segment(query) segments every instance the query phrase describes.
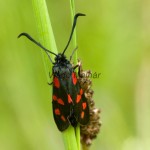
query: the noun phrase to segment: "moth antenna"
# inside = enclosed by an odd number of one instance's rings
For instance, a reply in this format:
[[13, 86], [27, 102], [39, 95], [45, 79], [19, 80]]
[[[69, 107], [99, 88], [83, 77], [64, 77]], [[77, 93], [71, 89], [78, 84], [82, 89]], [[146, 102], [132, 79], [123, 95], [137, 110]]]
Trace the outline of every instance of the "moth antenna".
[[74, 32], [74, 30], [76, 26], [77, 18], [80, 16], [86, 16], [86, 15], [81, 13], [77, 13], [74, 17], [74, 19], [71, 32], [69, 39], [65, 48], [63, 51], [62, 55], [64, 55], [65, 52], [69, 45], [72, 38], [72, 36]]
[[78, 48], [78, 45], [72, 52], [71, 56], [70, 57], [70, 62], [71, 60], [73, 55]]
[[37, 45], [45, 51], [49, 58], [52, 63], [53, 63], [51, 58], [49, 54], [48, 53], [52, 54], [56, 56], [58, 55], [54, 53], [47, 49], [38, 42], [31, 37], [28, 33], [22, 33], [18, 35], [18, 38], [22, 37], [20, 36], [25, 36], [26, 37], [31, 41]]

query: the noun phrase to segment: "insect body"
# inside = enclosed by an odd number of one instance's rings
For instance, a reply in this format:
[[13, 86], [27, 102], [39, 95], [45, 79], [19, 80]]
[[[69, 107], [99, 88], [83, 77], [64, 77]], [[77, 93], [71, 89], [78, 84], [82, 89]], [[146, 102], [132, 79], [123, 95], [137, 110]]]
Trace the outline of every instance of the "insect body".
[[88, 104], [82, 89], [79, 84], [75, 70], [76, 67], [73, 67], [69, 60], [68, 60], [64, 54], [71, 40], [76, 24], [76, 23], [78, 16], [84, 16], [84, 14], [79, 13], [74, 16], [74, 21], [71, 32], [70, 37], [66, 46], [63, 52], [58, 54], [56, 54], [43, 47], [40, 43], [36, 42], [31, 36], [26, 33], [22, 33], [17, 37], [25, 36], [33, 42], [39, 46], [46, 52], [50, 59], [51, 60], [49, 53], [55, 55], [55, 62], [51, 62], [53, 63], [52, 74], [53, 72], [53, 80], [52, 85], [53, 83], [53, 89], [52, 102], [54, 119], [57, 126], [60, 131], [63, 131], [68, 128], [70, 124], [74, 127], [76, 127], [79, 122], [81, 125], [85, 125], [88, 123], [89, 119], [89, 109]]

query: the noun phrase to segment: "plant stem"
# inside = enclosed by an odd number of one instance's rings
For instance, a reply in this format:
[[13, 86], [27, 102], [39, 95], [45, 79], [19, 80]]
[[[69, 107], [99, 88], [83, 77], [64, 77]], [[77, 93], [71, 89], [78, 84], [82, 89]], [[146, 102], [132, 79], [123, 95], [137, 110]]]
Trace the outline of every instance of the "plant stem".
[[[50, 50], [57, 54], [57, 49], [54, 36], [49, 15], [48, 12], [46, 2], [45, 0], [32, 0], [34, 13], [35, 14], [35, 18], [37, 26], [38, 36], [40, 43], [45, 47]], [[45, 66], [47, 78], [49, 83], [50, 82], [49, 79], [50, 81], [48, 74], [48, 72], [51, 72], [52, 68], [52, 66], [46, 54], [44, 52], [43, 54], [43, 58]], [[51, 59], [52, 58], [55, 56], [51, 55]]]
[[66, 150], [81, 150], [79, 149], [78, 148], [78, 147], [75, 134], [74, 128], [71, 126], [69, 126], [69, 128], [63, 132], [62, 136], [63, 134], [63, 136], [65, 147]]
[[[75, 132], [76, 136], [77, 146], [78, 146], [78, 150], [80, 150], [80, 126], [79, 124], [76, 128]], [[75, 1], [74, 0], [70, 0], [70, 6], [71, 14], [71, 18], [72, 22], [73, 22], [75, 14]], [[74, 33], [72, 39], [73, 43], [73, 47], [76, 48], [77, 46], [77, 40], [76, 29], [75, 27]], [[74, 62], [76, 65], [78, 60], [76, 59], [78, 59], [77, 55], [77, 50], [75, 53]]]
[[[75, 14], [75, 4], [74, 0], [70, 0], [70, 4], [71, 16], [72, 22], [73, 22]], [[77, 38], [76, 33], [76, 28], [75, 28], [72, 39], [73, 43], [73, 47], [76, 48], [77, 46], [77, 40], [76, 36]], [[74, 63], [77, 64], [77, 57], [78, 59], [77, 55], [77, 51], [75, 52]]]
[[[54, 36], [48, 12], [45, 0], [32, 0], [33, 4], [34, 14], [35, 12], [35, 18], [37, 26], [39, 40], [41, 44], [45, 46], [46, 48], [51, 50], [52, 51], [57, 54], [57, 49]], [[71, 125], [68, 129], [63, 132], [62, 131], [63, 140], [64, 138], [65, 149], [68, 150], [80, 150], [77, 143], [74, 129]], [[45, 66], [46, 72], [46, 74], [48, 74], [48, 72], [52, 70], [52, 64], [50, 67], [50, 63], [48, 57], [43, 52], [43, 58]], [[76, 36], [74, 33], [73, 42], [74, 40], [74, 44], [76, 47]], [[48, 80], [49, 83], [49, 78], [47, 75]], [[74, 16], [73, 13], [72, 16]]]
[[[65, 148], [66, 146], [66, 150], [80, 150], [80, 129], [81, 128], [77, 127], [75, 132], [74, 128], [71, 126], [65, 131], [64, 132], [63, 136], [64, 140], [64, 143], [66, 143], [65, 146], [66, 144]], [[75, 12], [75, 7], [74, 0], [70, 0], [71, 17], [71, 19], [73, 23]], [[76, 30], [75, 28], [72, 39], [73, 43], [73, 47], [75, 48], [77, 47], [76, 36]], [[75, 51], [76, 56], [74, 60], [76, 64], [77, 62], [77, 54]]]
[[[80, 126], [79, 123], [75, 130], [76, 135], [76, 139], [78, 148], [78, 150], [80, 150]], [[73, 22], [75, 14], [75, 1], [74, 0], [70, 0], [70, 4], [71, 16], [72, 22]], [[76, 48], [77, 46], [77, 40], [76, 29], [75, 27], [74, 33], [72, 39], [73, 43], [73, 47]], [[75, 53], [74, 62], [76, 65], [78, 60], [76, 59], [78, 59], [77, 55], [77, 50]]]

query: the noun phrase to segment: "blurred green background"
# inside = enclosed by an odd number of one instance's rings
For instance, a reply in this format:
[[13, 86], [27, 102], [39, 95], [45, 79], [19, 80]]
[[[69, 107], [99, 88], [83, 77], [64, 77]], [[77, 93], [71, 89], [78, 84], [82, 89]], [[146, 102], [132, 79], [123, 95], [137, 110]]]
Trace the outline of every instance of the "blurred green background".
[[[102, 124], [101, 131], [96, 140], [94, 140], [91, 149], [94, 150], [150, 150], [150, 49], [150, 0], [128, 0], [124, 1], [116, 0], [97, 0], [93, 1], [81, 0], [76, 0], [76, 12], [81, 12], [88, 15], [78, 21], [77, 29], [78, 53], [78, 57], [82, 60], [84, 69], [89, 69], [93, 72], [101, 73], [101, 77], [93, 80], [93, 88], [95, 92], [94, 97], [96, 106], [102, 110], [101, 117]], [[0, 150], [55, 150], [64, 149], [61, 133], [58, 131], [53, 119], [51, 105], [50, 88], [47, 84], [46, 75], [42, 59], [40, 49], [32, 43], [23, 38], [17, 39], [18, 34], [22, 32], [30, 33], [37, 40], [37, 34], [31, 0], [6, 0], [0, 2], [0, 95]], [[71, 28], [69, 0], [47, 0], [48, 9], [50, 15], [58, 49], [62, 51], [68, 39]], [[67, 52], [68, 57], [71, 53], [73, 48], [71, 45]]]

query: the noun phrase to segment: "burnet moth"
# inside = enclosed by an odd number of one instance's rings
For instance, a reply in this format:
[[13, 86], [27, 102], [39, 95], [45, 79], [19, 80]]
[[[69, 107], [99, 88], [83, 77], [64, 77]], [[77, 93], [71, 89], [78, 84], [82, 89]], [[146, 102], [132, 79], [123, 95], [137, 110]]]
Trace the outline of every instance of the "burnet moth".
[[[76, 25], [77, 19], [80, 16], [85, 16], [85, 14], [79, 13], [77, 13], [74, 17], [74, 19], [70, 36], [65, 48], [64, 49], [62, 53], [56, 54], [51, 51], [47, 49], [38, 42], [32, 38], [29, 34], [25, 33], [21, 33], [18, 37], [19, 39], [22, 35], [26, 37], [45, 51], [53, 65], [52, 69], [53, 81], [52, 83], [51, 83], [53, 87], [52, 100], [53, 114], [55, 122], [57, 126], [60, 131], [64, 131], [66, 129], [71, 125], [74, 127], [76, 127], [78, 123], [82, 125], [86, 125], [88, 124], [90, 115], [89, 114], [89, 107], [82, 88], [80, 86], [75, 69], [79, 66], [73, 66], [70, 61], [71, 61], [72, 55], [71, 56], [69, 61], [66, 57], [65, 53], [70, 43]], [[55, 61], [53, 62], [49, 54], [55, 55]]]

